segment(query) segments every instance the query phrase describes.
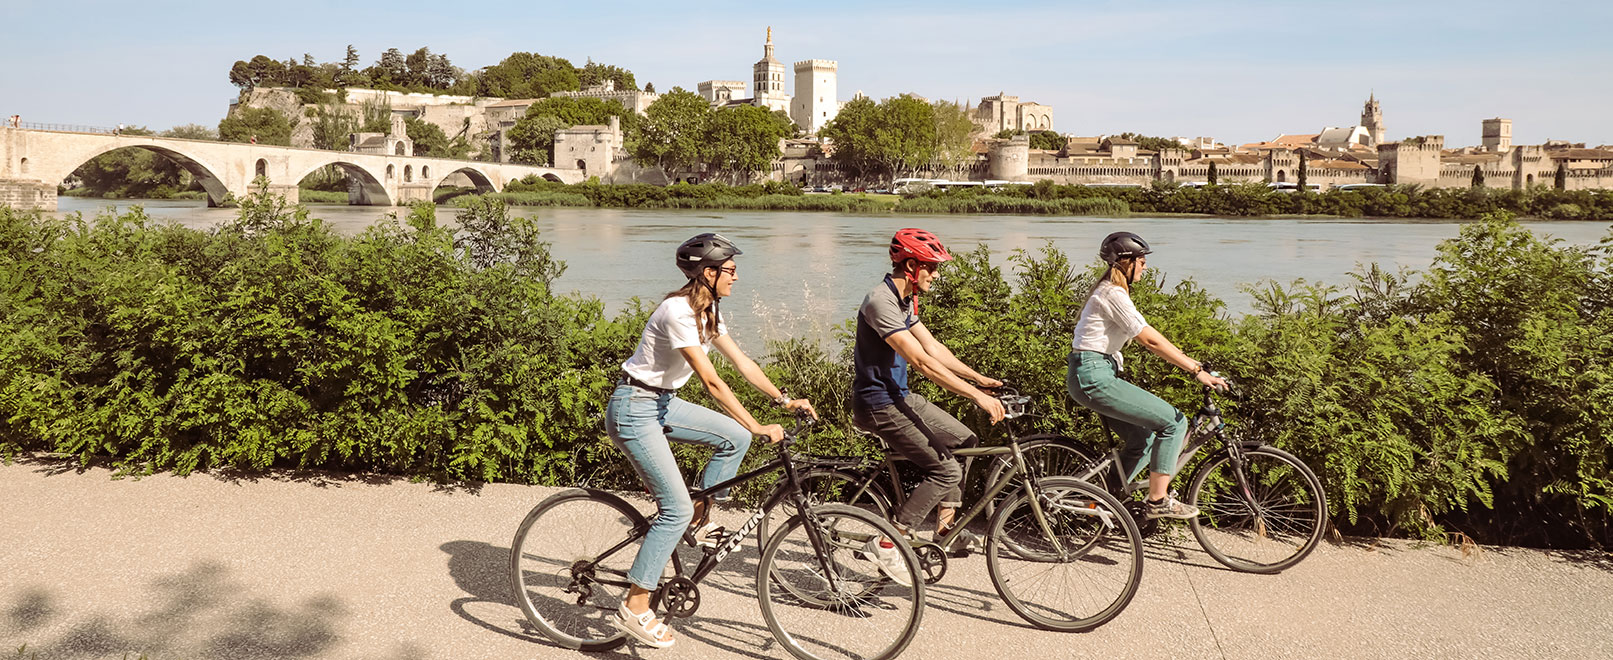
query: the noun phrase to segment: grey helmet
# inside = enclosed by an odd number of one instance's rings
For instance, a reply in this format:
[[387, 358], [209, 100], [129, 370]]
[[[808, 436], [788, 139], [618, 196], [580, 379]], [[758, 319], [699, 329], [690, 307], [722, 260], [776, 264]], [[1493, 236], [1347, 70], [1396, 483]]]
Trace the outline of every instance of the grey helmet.
[[715, 268], [736, 255], [744, 254], [730, 241], [719, 234], [707, 232], [697, 235], [683, 242], [677, 249], [676, 255], [677, 267], [690, 279], [696, 279], [706, 267]]
[[1147, 242], [1135, 233], [1121, 231], [1110, 234], [1103, 240], [1099, 252], [1099, 256], [1106, 264], [1114, 265], [1118, 260], [1133, 258], [1151, 253], [1151, 249]]

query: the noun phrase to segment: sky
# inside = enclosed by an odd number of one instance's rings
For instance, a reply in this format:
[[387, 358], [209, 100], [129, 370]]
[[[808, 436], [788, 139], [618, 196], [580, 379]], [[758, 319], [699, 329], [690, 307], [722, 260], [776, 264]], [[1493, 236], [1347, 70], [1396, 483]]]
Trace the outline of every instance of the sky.
[[1552, 138], [1599, 145], [1613, 143], [1613, 37], [1613, 2], [1246, 1], [1216, 2], [863, 2], [759, 3], [577, 2], [469, 3], [333, 0], [326, 2], [129, 2], [0, 0], [0, 117], [18, 113], [28, 122], [110, 126], [120, 123], [160, 129], [191, 122], [216, 127], [238, 90], [226, 78], [232, 63], [257, 55], [338, 62], [352, 44], [367, 67], [388, 47], [410, 52], [424, 46], [470, 71], [520, 51], [621, 65], [662, 92], [711, 79], [747, 80], [771, 25], [778, 60], [837, 59], [841, 101], [860, 91], [878, 99], [902, 93], [974, 103], [999, 92], [1054, 106], [1054, 129], [1079, 136], [1131, 132], [1164, 136], [1210, 136], [1233, 145], [1356, 123], [1369, 93], [1380, 99], [1389, 139], [1440, 133], [1451, 146], [1478, 144], [1482, 118], [1511, 117], [1515, 144], [1537, 144]]

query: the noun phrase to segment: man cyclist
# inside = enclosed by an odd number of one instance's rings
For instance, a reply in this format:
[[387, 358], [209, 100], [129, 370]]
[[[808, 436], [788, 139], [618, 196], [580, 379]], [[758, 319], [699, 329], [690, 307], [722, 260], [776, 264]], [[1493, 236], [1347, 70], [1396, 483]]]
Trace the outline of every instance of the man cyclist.
[[[933, 233], [918, 228], [899, 229], [890, 243], [891, 272], [865, 298], [858, 312], [854, 352], [853, 422], [877, 436], [919, 468], [924, 478], [893, 517], [898, 531], [910, 538], [932, 509], [937, 509], [936, 540], [947, 534], [961, 500], [962, 468], [951, 453], [952, 449], [977, 445], [978, 437], [955, 418], [907, 388], [909, 366], [944, 388], [968, 398], [986, 412], [993, 424], [1005, 418], [1001, 401], [964, 380], [985, 388], [1000, 387], [1001, 381], [985, 377], [960, 361], [924, 327], [919, 317], [916, 296], [931, 290], [939, 265], [953, 258]], [[964, 531], [948, 552], [979, 544], [977, 535]], [[900, 564], [886, 567], [887, 576], [901, 570]], [[891, 552], [877, 556], [899, 561]]]

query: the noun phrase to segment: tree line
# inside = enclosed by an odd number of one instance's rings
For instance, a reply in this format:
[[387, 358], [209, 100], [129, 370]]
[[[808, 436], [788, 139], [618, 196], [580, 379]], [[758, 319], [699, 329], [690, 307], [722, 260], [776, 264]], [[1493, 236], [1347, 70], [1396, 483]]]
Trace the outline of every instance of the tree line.
[[229, 81], [244, 91], [260, 87], [283, 87], [301, 89], [305, 103], [316, 103], [324, 91], [352, 87], [397, 91], [511, 98], [541, 98], [558, 91], [576, 90], [612, 81], [618, 89], [637, 90], [638, 86], [632, 72], [622, 67], [594, 62], [591, 58], [579, 68], [565, 58], [522, 52], [513, 53], [497, 64], [469, 71], [454, 65], [446, 54], [434, 54], [425, 46], [405, 55], [399, 48], [389, 48], [371, 65], [362, 68], [360, 56], [354, 46], [348, 45], [343, 59], [338, 62], [317, 62], [311, 54], [280, 60], [261, 54], [234, 63], [229, 70]]

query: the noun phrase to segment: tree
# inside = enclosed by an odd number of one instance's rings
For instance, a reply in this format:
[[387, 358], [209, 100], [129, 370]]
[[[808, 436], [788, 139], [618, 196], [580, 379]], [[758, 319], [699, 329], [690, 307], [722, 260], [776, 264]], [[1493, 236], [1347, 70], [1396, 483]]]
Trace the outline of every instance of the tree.
[[440, 158], [463, 159], [468, 155], [470, 148], [468, 143], [461, 137], [450, 140], [442, 129], [433, 123], [406, 116], [405, 121], [407, 136], [414, 142], [414, 155]]
[[641, 130], [641, 136], [632, 150], [634, 157], [641, 162], [655, 162], [665, 171], [671, 172], [692, 170], [705, 161], [709, 128], [712, 112], [709, 103], [698, 94], [676, 87], [649, 106]]
[[552, 115], [527, 115], [520, 120], [507, 132], [508, 144], [501, 146], [509, 155], [509, 159], [514, 162], [538, 165], [550, 165], [552, 158], [555, 132], [571, 126], [559, 118]]
[[231, 83], [246, 90], [252, 89], [258, 86], [272, 86], [285, 84], [286, 72], [286, 65], [264, 55], [256, 55], [249, 61], [237, 61], [230, 70], [229, 78]]
[[1036, 131], [1029, 134], [1030, 148], [1043, 150], [1056, 151], [1063, 149], [1066, 143], [1066, 139], [1059, 134], [1053, 131]]
[[[168, 198], [191, 185], [192, 177], [180, 165], [166, 157], [145, 149], [135, 148], [122, 148], [102, 154], [78, 167], [72, 175], [81, 181], [93, 196], [115, 198]], [[152, 131], [143, 127], [125, 127], [123, 135], [153, 135]]]
[[369, 79], [372, 85], [382, 88], [394, 88], [408, 84], [408, 67], [406, 58], [398, 48], [390, 48], [383, 53], [375, 65], [365, 70], [365, 74]]
[[933, 162], [936, 155], [935, 111], [929, 103], [907, 95], [890, 98], [881, 104], [881, 125], [876, 134], [877, 153], [891, 171], [910, 172]]
[[768, 168], [782, 154], [779, 142], [791, 133], [793, 124], [785, 117], [758, 106], [743, 105], [719, 109], [711, 117], [707, 139], [710, 149], [708, 161], [716, 170], [742, 180]]
[[297, 121], [271, 108], [246, 107], [239, 109], [220, 122], [218, 131], [221, 140], [233, 142], [250, 142], [254, 137], [259, 144], [290, 146], [291, 132]]
[[492, 96], [508, 98], [540, 98], [549, 96], [553, 92], [580, 89], [577, 71], [567, 59], [522, 52], [512, 54], [496, 65], [486, 67], [478, 78], [479, 93], [483, 96]]
[[1207, 185], [1218, 185], [1218, 177], [1217, 164], [1213, 161], [1208, 164], [1207, 181]]
[[1483, 188], [1485, 185], [1485, 178], [1481, 166], [1475, 163], [1473, 170], [1471, 185], [1474, 188]]
[[961, 167], [973, 161], [975, 157], [973, 149], [973, 134], [977, 129], [968, 114], [968, 108], [961, 103], [938, 101], [933, 104], [936, 143], [934, 157], [937, 163], [947, 167]]
[[1307, 152], [1301, 150], [1299, 153], [1299, 163], [1296, 183], [1300, 192], [1304, 193], [1309, 191], [1307, 184], [1308, 178], [1308, 165]]
[[646, 83], [643, 90], [647, 93], [655, 93], [655, 89], [653, 83]]
[[318, 149], [331, 150], [345, 150], [349, 147], [351, 133], [359, 132], [360, 120], [342, 106], [328, 103], [315, 105], [312, 128], [313, 146]]
[[820, 130], [820, 136], [829, 139], [833, 145], [832, 160], [855, 179], [859, 179], [878, 167], [871, 152], [872, 135], [878, 125], [879, 106], [871, 99], [865, 96], [858, 96], [841, 107], [835, 118]]
[[1566, 190], [1567, 178], [1566, 165], [1560, 162], [1556, 170], [1554, 177], [1553, 185], [1556, 190], [1561, 191]]
[[1021, 133], [1014, 129], [1004, 129], [993, 135], [993, 139], [1009, 139]]
[[638, 90], [634, 76], [630, 71], [616, 66], [597, 63], [590, 58], [582, 68], [577, 69], [578, 82], [583, 89], [598, 86], [608, 80], [614, 82], [617, 90]]
[[1155, 151], [1161, 151], [1169, 149], [1181, 149], [1183, 146], [1180, 141], [1170, 138], [1143, 135], [1138, 133], [1125, 132], [1117, 136], [1123, 139], [1128, 139], [1137, 142], [1140, 148]]
[[212, 128], [197, 124], [186, 124], [173, 127], [160, 133], [164, 137], [199, 140], [218, 140], [218, 133]]

